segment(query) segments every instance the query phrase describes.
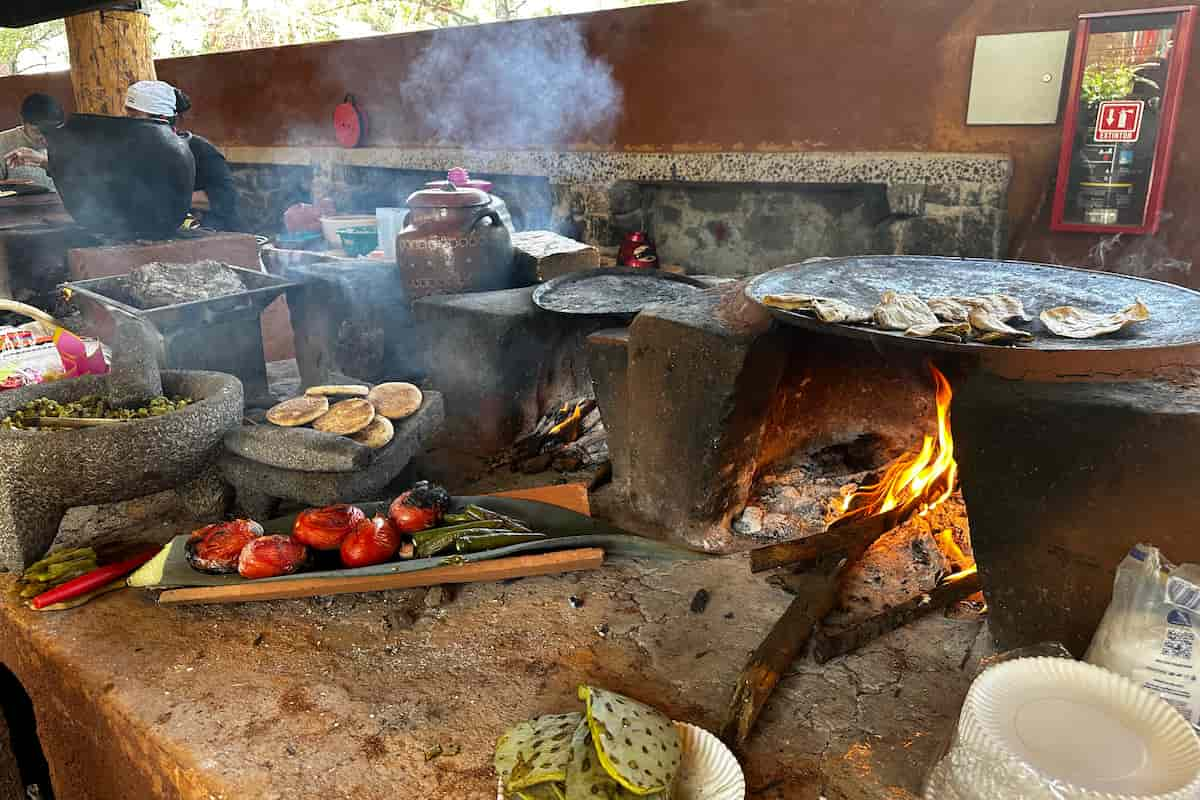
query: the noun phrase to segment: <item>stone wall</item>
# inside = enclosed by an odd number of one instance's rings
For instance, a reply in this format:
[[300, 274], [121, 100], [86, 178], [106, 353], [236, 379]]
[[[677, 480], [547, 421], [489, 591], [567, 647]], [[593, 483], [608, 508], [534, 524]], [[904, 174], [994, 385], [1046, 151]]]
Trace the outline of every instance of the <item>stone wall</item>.
[[448, 166], [462, 165], [495, 183], [495, 193], [507, 203], [517, 229], [549, 229], [601, 247], [616, 246], [628, 231], [647, 230], [659, 246], [661, 262], [683, 266], [690, 272], [730, 276], [749, 275], [812, 257], [885, 253], [1001, 257], [1007, 237], [1006, 203], [1012, 163], [1004, 156], [921, 153], [660, 153], [451, 151], [369, 148], [351, 150], [283, 148], [230, 148], [230, 156], [256, 232], [275, 233], [287, 203], [329, 196], [342, 213], [372, 212], [377, 207], [402, 207], [410, 193], [441, 177]]

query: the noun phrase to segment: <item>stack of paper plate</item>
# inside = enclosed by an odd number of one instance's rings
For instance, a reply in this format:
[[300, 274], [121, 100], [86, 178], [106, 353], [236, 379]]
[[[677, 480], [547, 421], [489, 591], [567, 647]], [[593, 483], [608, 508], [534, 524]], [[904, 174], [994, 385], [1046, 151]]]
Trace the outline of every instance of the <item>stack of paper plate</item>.
[[1163, 800], [1191, 800], [1200, 795], [1200, 741], [1186, 720], [1156, 695], [1125, 678], [1100, 667], [1064, 659], [1038, 658], [1005, 662], [984, 672], [974, 683], [966, 699], [952, 749], [931, 775], [925, 798], [969, 800], [1004, 797], [1097, 800], [1129, 798]]

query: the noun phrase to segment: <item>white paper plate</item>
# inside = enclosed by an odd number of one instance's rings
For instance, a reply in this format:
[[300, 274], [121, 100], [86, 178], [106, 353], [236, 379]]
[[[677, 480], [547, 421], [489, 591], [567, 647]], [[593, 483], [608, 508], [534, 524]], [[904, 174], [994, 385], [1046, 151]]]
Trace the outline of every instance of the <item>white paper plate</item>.
[[[682, 754], [681, 762], [672, 800], [744, 800], [746, 791], [743, 772], [735, 757], [717, 737], [700, 727], [680, 722], [675, 722], [681, 741]], [[498, 800], [505, 800], [502, 781], [498, 780]]]
[[960, 786], [979, 785], [978, 781], [1028, 787], [1033, 776], [1040, 776], [1050, 798], [1118, 798], [1192, 799], [1200, 789], [1200, 742], [1188, 722], [1158, 696], [1123, 677], [1096, 666], [1058, 658], [1031, 658], [1002, 663], [984, 672], [972, 686], [964, 705], [950, 762], [949, 781]]

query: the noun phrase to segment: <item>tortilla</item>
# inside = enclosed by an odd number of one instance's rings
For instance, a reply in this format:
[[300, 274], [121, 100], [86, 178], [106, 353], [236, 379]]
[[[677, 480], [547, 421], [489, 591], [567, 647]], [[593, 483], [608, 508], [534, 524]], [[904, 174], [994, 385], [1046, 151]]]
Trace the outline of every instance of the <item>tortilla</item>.
[[369, 387], [360, 385], [320, 385], [311, 387], [305, 390], [305, 396], [324, 396], [367, 397], [370, 391]]
[[352, 440], [373, 449], [379, 449], [390, 443], [394, 437], [394, 427], [392, 423], [387, 417], [376, 414], [369, 425], [361, 431], [350, 436]]
[[267, 420], [273, 424], [283, 427], [295, 427], [305, 425], [313, 422], [325, 415], [330, 409], [328, 401], [325, 397], [315, 397], [303, 396], [285, 401], [271, 408], [266, 415]]
[[392, 382], [378, 385], [369, 393], [368, 398], [378, 413], [392, 420], [402, 420], [412, 415], [419, 409], [423, 402], [423, 395], [420, 389], [413, 384], [400, 382]]
[[973, 337], [976, 341], [991, 344], [997, 344], [1020, 341], [1031, 341], [1035, 338], [1031, 333], [1011, 327], [999, 319], [995, 312], [990, 311], [982, 307], [975, 307], [970, 312], [968, 317]]
[[879, 304], [873, 309], [873, 318], [877, 326], [884, 330], [905, 331], [915, 326], [939, 323], [938, 318], [924, 301], [915, 295], [906, 295], [891, 291], [887, 291], [882, 294]]
[[790, 294], [786, 295], [767, 295], [763, 301], [767, 306], [792, 311], [812, 311], [821, 322], [857, 324], [870, 322], [872, 317], [871, 312], [854, 306], [841, 300], [802, 294]]
[[312, 425], [315, 430], [342, 435], [350, 435], [362, 431], [370, 425], [376, 414], [374, 407], [367, 399], [356, 398], [339, 402], [330, 407], [327, 413], [316, 420]]
[[1134, 303], [1121, 311], [1110, 314], [1103, 314], [1070, 306], [1061, 306], [1045, 310], [1040, 315], [1041, 322], [1055, 335], [1067, 338], [1088, 339], [1113, 334], [1134, 324], [1149, 321], [1151, 317], [1149, 308], [1138, 298]]

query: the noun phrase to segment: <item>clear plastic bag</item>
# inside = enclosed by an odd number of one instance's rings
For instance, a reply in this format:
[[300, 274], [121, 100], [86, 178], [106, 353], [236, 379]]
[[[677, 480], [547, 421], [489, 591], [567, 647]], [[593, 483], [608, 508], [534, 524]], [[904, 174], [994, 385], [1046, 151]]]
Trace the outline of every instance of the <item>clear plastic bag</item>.
[[1200, 564], [1172, 565], [1153, 545], [1137, 544], [1117, 568], [1112, 600], [1090, 645], [1084, 660], [1125, 676], [1157, 694], [1177, 710], [1196, 728], [1200, 721], [1200, 659], [1195, 645], [1200, 624]]

